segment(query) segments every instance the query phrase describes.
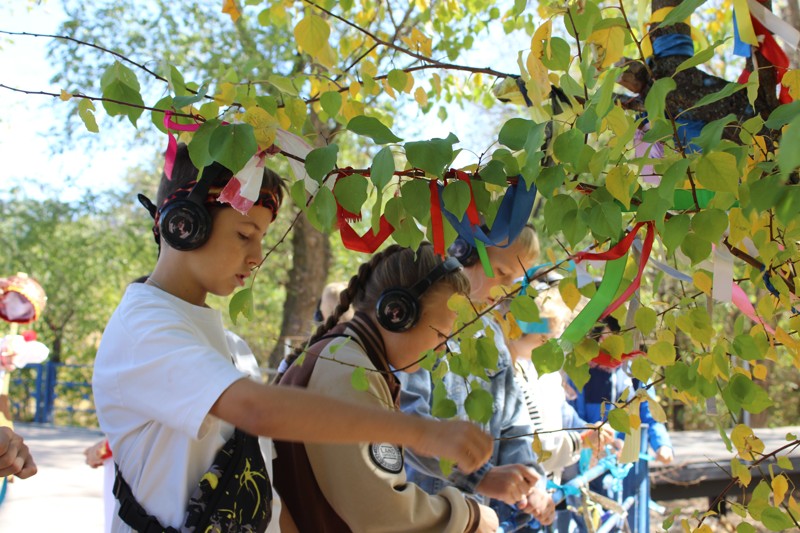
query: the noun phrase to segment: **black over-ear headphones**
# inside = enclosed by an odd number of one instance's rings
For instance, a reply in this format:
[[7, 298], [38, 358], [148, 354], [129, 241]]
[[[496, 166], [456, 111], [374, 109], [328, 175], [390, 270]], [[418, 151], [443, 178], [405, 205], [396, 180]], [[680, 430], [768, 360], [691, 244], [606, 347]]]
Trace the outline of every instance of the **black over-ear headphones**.
[[212, 218], [205, 204], [214, 180], [228, 169], [222, 165], [216, 162], [204, 168], [201, 178], [195, 185], [187, 196], [169, 201], [159, 209], [159, 233], [166, 243], [176, 250], [185, 251], [195, 250], [207, 242], [211, 234], [212, 226]]
[[459, 235], [450, 246], [448, 249], [448, 254], [456, 259], [464, 266], [471, 266], [477, 262], [479, 258], [476, 248], [472, 244]]
[[376, 313], [379, 324], [388, 331], [397, 332], [406, 331], [415, 325], [419, 319], [421, 310], [420, 297], [436, 282], [444, 276], [460, 269], [462, 265], [456, 257], [450, 257], [443, 262], [436, 266], [427, 276], [416, 283], [411, 288], [397, 287], [389, 288], [383, 291], [377, 301], [376, 308]]

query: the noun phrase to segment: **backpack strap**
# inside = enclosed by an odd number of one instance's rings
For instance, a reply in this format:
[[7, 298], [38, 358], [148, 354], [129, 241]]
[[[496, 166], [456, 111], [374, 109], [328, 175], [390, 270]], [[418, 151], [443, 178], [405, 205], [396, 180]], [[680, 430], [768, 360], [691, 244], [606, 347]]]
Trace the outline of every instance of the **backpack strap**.
[[178, 533], [177, 529], [170, 527], [163, 527], [155, 517], [147, 513], [134, 496], [130, 487], [124, 479], [115, 461], [115, 480], [113, 488], [113, 493], [120, 504], [118, 515], [125, 523], [139, 533]]

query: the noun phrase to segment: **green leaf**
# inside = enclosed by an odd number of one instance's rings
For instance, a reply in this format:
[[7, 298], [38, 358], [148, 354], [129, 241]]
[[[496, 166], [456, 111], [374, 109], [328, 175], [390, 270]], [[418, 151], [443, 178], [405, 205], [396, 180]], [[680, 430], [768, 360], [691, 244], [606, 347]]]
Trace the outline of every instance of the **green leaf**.
[[766, 527], [772, 531], [782, 531], [793, 527], [794, 523], [788, 515], [776, 507], [768, 507], [761, 513], [761, 521]]
[[535, 181], [536, 186], [539, 193], [546, 198], [551, 198], [555, 192], [566, 181], [566, 174], [563, 166], [561, 165], [543, 167]]
[[728, 226], [728, 215], [724, 211], [717, 209], [706, 209], [695, 214], [691, 223], [691, 228], [698, 237], [705, 239], [712, 243], [717, 243]]
[[315, 55], [325, 48], [328, 44], [328, 39], [330, 35], [330, 28], [327, 22], [322, 18], [312, 13], [308, 13], [294, 28], [294, 35], [298, 45], [305, 51], [311, 55]]
[[331, 144], [326, 146], [312, 150], [307, 154], [304, 165], [307, 173], [313, 179], [319, 183], [322, 183], [324, 177], [335, 168], [337, 160], [339, 148], [337, 144]]
[[[151, 121], [156, 128], [166, 135], [167, 131], [164, 125], [164, 117], [165, 115], [163, 111], [151, 111]], [[172, 106], [172, 96], [165, 96], [153, 105], [153, 109], [170, 109]]]
[[290, 195], [294, 204], [299, 208], [304, 211], [306, 210], [307, 192], [306, 194], [305, 184], [303, 180], [296, 180], [291, 186], [290, 191]]
[[736, 530], [737, 533], [755, 533], [757, 532], [756, 528], [752, 525], [746, 522], [742, 522], [737, 525]]
[[388, 72], [387, 81], [390, 87], [394, 89], [399, 92], [403, 92], [408, 82], [409, 74], [402, 70], [394, 69]]
[[98, 133], [99, 129], [94, 115], [95, 107], [91, 100], [83, 98], [78, 104], [78, 114], [88, 131], [94, 133]]
[[240, 171], [255, 154], [258, 148], [253, 128], [250, 124], [228, 124], [217, 127], [211, 135], [209, 142], [209, 152], [212, 158], [227, 168], [234, 174]]
[[777, 162], [783, 176], [785, 176], [791, 172], [800, 165], [800, 149], [797, 148], [800, 146], [800, 116], [793, 119], [785, 129], [780, 140], [780, 149], [777, 156]]
[[234, 294], [229, 303], [229, 314], [234, 325], [237, 324], [238, 315], [241, 314], [249, 320], [253, 318], [254, 314], [254, 304], [252, 288], [245, 288]]
[[213, 163], [214, 159], [211, 154], [209, 148], [212, 136], [217, 129], [222, 126], [220, 120], [216, 119], [211, 119], [201, 124], [199, 128], [194, 134], [188, 145], [188, 149], [190, 157], [194, 165], [198, 168], [203, 168]]
[[486, 424], [491, 421], [493, 414], [493, 396], [487, 391], [482, 388], [478, 382], [472, 382], [472, 389], [465, 400], [464, 407], [470, 419], [480, 424]]
[[329, 117], [336, 117], [342, 105], [342, 95], [337, 91], [326, 91], [320, 97], [320, 104], [322, 108]]
[[450, 418], [456, 415], [457, 409], [455, 402], [447, 397], [447, 391], [443, 382], [439, 381], [434, 388], [432, 396], [432, 404], [431, 413], [433, 417], [444, 419]]
[[436, 138], [426, 141], [409, 142], [404, 144], [407, 160], [411, 166], [422, 169], [440, 178], [443, 177], [445, 167], [449, 166], [455, 157], [453, 146], [459, 140], [454, 134], [450, 133], [447, 138]]
[[358, 174], [343, 177], [338, 180], [334, 187], [334, 195], [337, 201], [343, 208], [351, 213], [357, 214], [361, 212], [362, 207], [367, 198], [367, 192], [368, 182], [366, 178]]
[[642, 201], [636, 212], [636, 217], [639, 222], [650, 221], [655, 221], [661, 233], [663, 233], [664, 220], [666, 213], [671, 207], [672, 203], [662, 197], [657, 189], [649, 189], [642, 192]]
[[360, 391], [367, 391], [369, 388], [369, 382], [366, 376], [366, 369], [363, 367], [358, 367], [354, 369], [351, 375], [351, 383], [354, 389]]
[[689, 230], [690, 224], [690, 219], [688, 215], [681, 214], [681, 215], [674, 216], [665, 222], [665, 229], [662, 236], [662, 240], [671, 255], [678, 248]]
[[785, 470], [793, 470], [794, 466], [788, 456], [778, 456], [776, 459], [777, 465], [781, 468]]
[[353, 118], [348, 122], [347, 129], [353, 133], [371, 138], [377, 144], [384, 144], [400, 142], [402, 139], [393, 134], [391, 130], [376, 118], [360, 115]]
[[733, 411], [738, 411], [741, 407], [752, 413], [757, 414], [773, 404], [764, 390], [746, 376], [737, 373], [731, 379], [722, 392], [723, 399], [728, 407]]
[[326, 233], [330, 231], [334, 226], [336, 218], [336, 201], [332, 192], [326, 187], [320, 187], [317, 191], [307, 213], [310, 222], [321, 232]]
[[498, 366], [499, 354], [497, 346], [492, 339], [485, 337], [476, 338], [476, 361], [483, 369], [496, 370]]
[[101, 85], [103, 97], [113, 101], [103, 100], [103, 107], [110, 116], [126, 115], [131, 123], [135, 126], [143, 111], [144, 103], [140, 93], [140, 86], [138, 80], [132, 70], [123, 65], [119, 61], [115, 61], [112, 65], [107, 68], [101, 79]]
[[677, 87], [674, 78], [668, 77], [659, 79], [654, 82], [645, 99], [645, 106], [650, 120], [663, 117], [666, 104], [666, 95]]
[[511, 301], [510, 310], [515, 319], [526, 322], [537, 322], [540, 320], [539, 315], [539, 310], [534, 299], [528, 295], [520, 293]]
[[442, 192], [442, 198], [445, 209], [451, 213], [459, 220], [463, 217], [469, 204], [471, 199], [469, 186], [464, 182], [460, 180], [448, 183]]
[[370, 177], [375, 187], [380, 191], [390, 182], [396, 169], [393, 155], [389, 147], [384, 147], [378, 152], [374, 158], [370, 172]]
[[657, 322], [657, 312], [648, 307], [641, 307], [635, 311], [634, 322], [636, 327], [643, 335], [647, 335], [654, 330]]
[[691, 140], [691, 142], [698, 145], [701, 149], [703, 153], [708, 153], [713, 151], [719, 144], [721, 140], [723, 132], [726, 126], [731, 123], [735, 123], [738, 119], [732, 113], [722, 118], [711, 122], [705, 125], [702, 129], [700, 135]]
[[618, 431], [626, 434], [630, 432], [630, 416], [624, 409], [614, 408], [608, 413], [608, 421], [612, 428]]
[[734, 194], [738, 194], [739, 178], [739, 172], [736, 158], [732, 154], [725, 152], [711, 152], [704, 155], [698, 159], [695, 170], [697, 181], [704, 187], [710, 190], [720, 192], [729, 192]]
[[187, 106], [191, 105], [204, 99], [209, 86], [209, 82], [206, 82], [198, 89], [196, 94], [183, 96], [176, 96], [173, 100], [173, 106], [177, 109]]
[[706, 63], [714, 56], [716, 48], [725, 43], [728, 39], [729, 38], [718, 40], [706, 48], [698, 52], [693, 56], [681, 63], [675, 70], [674, 74], [695, 66]]
[[541, 60], [545, 67], [550, 71], [568, 71], [571, 60], [571, 50], [569, 45], [563, 38], [552, 36], [549, 42], [549, 50], [550, 54], [548, 58], [547, 48]]
[[658, 26], [658, 28], [666, 27], [678, 23], [682, 23], [694, 13], [706, 0], [684, 0], [669, 12]]
[[537, 124], [530, 120], [518, 118], [512, 118], [503, 124], [498, 135], [498, 141], [512, 150], [521, 150], [525, 145], [527, 139], [530, 132]]
[[735, 82], [730, 82], [720, 90], [714, 93], [707, 95], [699, 100], [691, 107], [688, 109], [696, 109], [701, 107], [721, 100], [730, 96], [746, 87], [746, 85]]
[[592, 207], [589, 214], [589, 226], [594, 236], [597, 240], [603, 240], [607, 238], [615, 238], [619, 235], [622, 225], [622, 213], [618, 204], [614, 202], [602, 202]]
[[585, 145], [584, 136], [582, 132], [575, 127], [566, 131], [556, 137], [553, 143], [553, 152], [556, 158], [562, 162], [575, 164], [581, 157]]
[[796, 101], [786, 104], [781, 105], [771, 112], [767, 120], [764, 125], [768, 128], [777, 130], [790, 122], [798, 116], [800, 116], [800, 100], [796, 100]]
[[425, 221], [430, 217], [431, 211], [430, 205], [431, 199], [429, 186], [427, 180], [410, 180], [402, 185], [401, 190], [401, 198], [404, 208], [415, 218], [421, 222]]
[[549, 341], [533, 350], [531, 354], [531, 358], [538, 373], [541, 375], [560, 370], [564, 364], [565, 357], [562, 349], [554, 339], [550, 339]]
[[649, 347], [647, 353], [647, 358], [656, 365], [663, 366], [670, 366], [675, 364], [676, 357], [676, 353], [674, 345], [667, 341], [658, 341]]
[[735, 337], [733, 343], [733, 349], [737, 356], [745, 360], [752, 361], [761, 359], [763, 356], [763, 350], [760, 349], [754, 338], [747, 334], [743, 334]]

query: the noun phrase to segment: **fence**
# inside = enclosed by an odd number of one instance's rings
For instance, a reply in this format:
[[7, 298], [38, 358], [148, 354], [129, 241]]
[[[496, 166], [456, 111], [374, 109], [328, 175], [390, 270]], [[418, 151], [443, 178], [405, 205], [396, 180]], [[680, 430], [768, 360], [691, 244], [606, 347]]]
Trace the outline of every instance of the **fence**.
[[84, 426], [97, 427], [97, 422], [91, 388], [92, 365], [80, 365], [46, 362], [41, 364], [32, 364], [12, 372], [9, 395], [14, 418], [18, 420], [72, 426]]

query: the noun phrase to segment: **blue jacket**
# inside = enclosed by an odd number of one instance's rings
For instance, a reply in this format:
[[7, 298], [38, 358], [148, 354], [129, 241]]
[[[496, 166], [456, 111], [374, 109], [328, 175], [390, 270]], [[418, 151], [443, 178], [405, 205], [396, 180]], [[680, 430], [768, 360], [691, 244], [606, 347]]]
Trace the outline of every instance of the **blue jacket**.
[[[626, 389], [635, 390], [634, 381], [624, 372], [624, 365], [610, 372], [597, 368], [590, 368], [590, 378], [582, 390], [578, 391], [574, 383], [570, 379], [569, 383], [577, 392], [577, 398], [568, 401], [575, 409], [579, 417], [589, 423], [599, 422], [604, 419], [601, 415], [603, 402], [613, 402], [620, 398]], [[673, 447], [665, 424], [656, 421], [652, 416], [648, 402], [640, 402], [640, 416], [642, 424], [648, 424], [648, 436], [649, 446], [654, 450], [658, 450], [661, 446]], [[607, 413], [610, 409], [608, 403], [605, 409]]]
[[[495, 343], [499, 350], [498, 369], [494, 372], [489, 372], [489, 381], [481, 384], [494, 397], [493, 416], [486, 431], [496, 438], [493, 454], [489, 462], [472, 474], [465, 474], [455, 469], [448, 477], [441, 471], [438, 459], [418, 456], [406, 449], [406, 471], [408, 479], [429, 493], [435, 494], [445, 487], [452, 485], [467, 493], [474, 494], [475, 488], [489, 469], [496, 465], [522, 464], [531, 466], [543, 473], [532, 450], [532, 432], [529, 415], [521, 392], [516, 384], [510, 355], [499, 327], [493, 320], [484, 317], [484, 324], [495, 332]], [[421, 369], [414, 373], [397, 373], [401, 383], [400, 406], [403, 411], [431, 418], [433, 382], [430, 372]], [[463, 405], [470, 391], [468, 379], [448, 372], [443, 379], [449, 398], [455, 402], [458, 408], [457, 418], [468, 419]]]

